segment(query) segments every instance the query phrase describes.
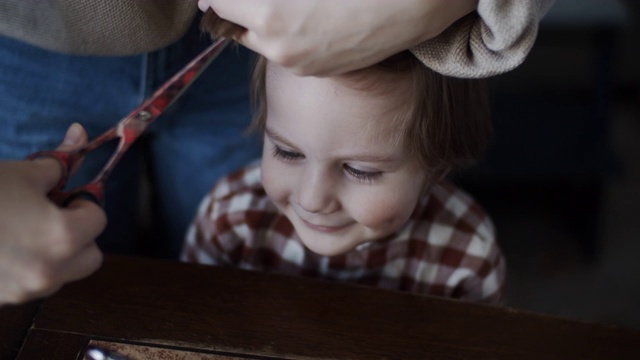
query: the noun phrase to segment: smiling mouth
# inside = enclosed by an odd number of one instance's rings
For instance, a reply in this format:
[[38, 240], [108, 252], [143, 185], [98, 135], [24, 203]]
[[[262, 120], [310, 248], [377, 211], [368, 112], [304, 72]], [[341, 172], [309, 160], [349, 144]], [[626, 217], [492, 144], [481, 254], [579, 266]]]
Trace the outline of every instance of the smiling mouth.
[[350, 225], [334, 226], [329, 226], [317, 225], [309, 222], [301, 218], [302, 222], [308, 227], [316, 231], [327, 233], [333, 233], [341, 231], [347, 228]]

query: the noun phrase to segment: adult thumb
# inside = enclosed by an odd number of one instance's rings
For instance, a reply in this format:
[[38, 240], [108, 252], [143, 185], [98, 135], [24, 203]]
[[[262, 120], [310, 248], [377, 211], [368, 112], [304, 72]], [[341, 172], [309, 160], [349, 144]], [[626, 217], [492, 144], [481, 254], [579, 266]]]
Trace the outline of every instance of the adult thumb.
[[87, 134], [84, 128], [78, 123], [73, 123], [68, 129], [62, 142], [56, 150], [63, 151], [71, 151], [76, 149], [84, 145], [87, 141]]
[[[63, 169], [59, 161], [54, 158], [45, 156], [36, 159], [34, 164], [37, 164], [38, 177], [41, 181], [44, 191], [48, 191], [56, 185], [63, 174]], [[62, 142], [56, 150], [59, 151], [73, 151], [84, 145], [87, 141], [87, 134], [83, 127], [77, 123], [73, 123], [68, 129]], [[77, 169], [79, 163], [74, 167]], [[74, 169], [69, 169], [72, 173]]]

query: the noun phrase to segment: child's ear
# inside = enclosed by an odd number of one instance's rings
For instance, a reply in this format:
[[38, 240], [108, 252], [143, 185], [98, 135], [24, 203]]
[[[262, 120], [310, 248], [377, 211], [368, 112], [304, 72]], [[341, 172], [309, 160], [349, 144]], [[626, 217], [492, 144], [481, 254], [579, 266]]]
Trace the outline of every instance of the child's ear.
[[220, 18], [212, 9], [208, 9], [205, 14], [204, 14], [200, 23], [200, 29], [213, 38], [223, 37], [233, 39], [242, 35], [247, 30], [244, 27]]

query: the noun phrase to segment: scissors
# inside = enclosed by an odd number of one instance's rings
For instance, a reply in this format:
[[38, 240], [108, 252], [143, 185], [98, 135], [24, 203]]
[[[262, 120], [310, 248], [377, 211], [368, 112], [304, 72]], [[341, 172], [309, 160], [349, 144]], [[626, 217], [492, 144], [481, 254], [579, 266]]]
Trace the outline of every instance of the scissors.
[[[193, 82], [204, 70], [222, 51], [231, 41], [225, 38], [219, 38], [159, 88], [139, 106], [123, 118], [114, 126], [97, 137], [79, 149], [72, 151], [39, 151], [29, 155], [27, 159], [33, 159], [45, 157], [53, 157], [61, 163], [63, 169], [63, 173], [58, 183], [48, 194], [49, 198], [58, 205], [64, 206], [77, 197], [88, 196], [104, 207], [104, 184], [113, 169], [123, 155], [129, 148], [144, 132]], [[117, 148], [100, 171], [93, 180], [85, 184], [66, 191], [65, 186], [76, 164], [88, 153], [116, 138], [119, 138]]]

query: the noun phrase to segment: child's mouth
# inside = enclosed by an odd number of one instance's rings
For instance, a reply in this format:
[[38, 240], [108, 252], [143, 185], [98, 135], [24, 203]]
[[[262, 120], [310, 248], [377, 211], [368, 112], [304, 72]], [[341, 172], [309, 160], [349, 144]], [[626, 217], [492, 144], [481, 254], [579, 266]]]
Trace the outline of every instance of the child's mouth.
[[349, 225], [332, 226], [320, 225], [314, 224], [306, 220], [301, 218], [301, 219], [306, 226], [311, 229], [317, 231], [327, 233], [332, 233], [341, 231], [347, 228]]

